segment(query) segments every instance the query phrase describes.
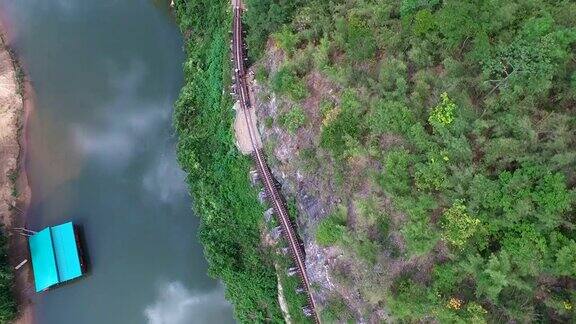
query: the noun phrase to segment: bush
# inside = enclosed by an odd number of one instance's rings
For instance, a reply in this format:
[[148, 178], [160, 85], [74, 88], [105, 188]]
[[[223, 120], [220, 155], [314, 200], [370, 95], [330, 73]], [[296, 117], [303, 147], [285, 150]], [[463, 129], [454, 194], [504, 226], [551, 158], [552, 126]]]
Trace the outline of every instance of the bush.
[[269, 36], [281, 29], [283, 25], [291, 19], [297, 8], [306, 2], [302, 0], [246, 0], [246, 7], [251, 9], [246, 11], [244, 20], [247, 25], [247, 43], [249, 50], [249, 56], [254, 60], [258, 59], [262, 54], [267, 40]]
[[429, 253], [436, 245], [438, 241], [439, 237], [431, 227], [423, 220], [418, 220], [410, 222], [403, 227], [401, 231], [406, 241], [407, 249], [409, 255], [423, 255]]
[[433, 15], [429, 9], [424, 9], [417, 12], [415, 16], [413, 29], [414, 33], [418, 36], [423, 36], [435, 28], [436, 23]]
[[346, 150], [346, 139], [349, 138], [355, 140], [359, 139], [361, 132], [361, 116], [362, 112], [361, 107], [361, 103], [359, 102], [355, 93], [351, 91], [345, 91], [342, 98], [338, 115], [334, 118], [328, 124], [323, 127], [321, 135], [321, 147], [322, 147], [328, 150], [337, 158], [341, 158]]
[[451, 124], [454, 120], [454, 115], [456, 107], [455, 103], [449, 98], [447, 93], [445, 92], [441, 94], [441, 101], [432, 111], [429, 118], [430, 123], [437, 128], [444, 127]]
[[316, 240], [319, 244], [323, 246], [327, 246], [332, 245], [341, 240], [346, 232], [345, 219], [345, 211], [341, 208], [340, 210], [332, 214], [320, 221], [316, 230]]
[[555, 259], [555, 271], [558, 275], [576, 277], [576, 243], [574, 240], [570, 240], [566, 245], [556, 252]]
[[291, 28], [284, 26], [281, 30], [273, 35], [273, 37], [277, 43], [279, 47], [285, 51], [291, 56], [294, 52], [298, 43], [298, 36], [292, 32]]
[[446, 156], [442, 157], [434, 154], [424, 163], [417, 163], [415, 166], [415, 185], [420, 190], [440, 190], [445, 189], [447, 185], [446, 180], [447, 169], [446, 168]]
[[303, 109], [299, 106], [294, 106], [287, 112], [283, 114], [279, 117], [279, 121], [280, 125], [286, 129], [291, 133], [295, 133], [297, 129], [304, 125], [306, 122], [307, 118]]
[[7, 323], [15, 319], [17, 312], [17, 307], [13, 292], [14, 279], [12, 269], [9, 263], [7, 252], [7, 241], [3, 227], [0, 230], [0, 322]]
[[383, 101], [378, 104], [376, 108], [371, 113], [368, 120], [371, 132], [375, 134], [393, 133], [400, 134], [406, 134], [414, 121], [414, 117], [411, 111], [403, 103], [394, 101]]
[[443, 238], [449, 243], [458, 249], [462, 249], [468, 241], [475, 233], [480, 222], [480, 220], [472, 217], [467, 213], [466, 208], [461, 200], [455, 202], [452, 206], [443, 213], [442, 218]]
[[279, 94], [283, 94], [289, 96], [293, 100], [299, 101], [307, 97], [308, 93], [307, 87], [305, 83], [302, 79], [297, 76], [292, 67], [285, 65], [278, 70], [272, 77], [271, 84], [272, 90]]
[[347, 55], [354, 61], [362, 61], [373, 57], [377, 49], [376, 43], [371, 29], [361, 17], [353, 16], [348, 19], [343, 28], [344, 40], [344, 47]]
[[412, 156], [407, 150], [403, 149], [389, 151], [386, 156], [384, 164], [384, 172], [382, 178], [382, 184], [383, 188], [392, 194], [397, 195], [403, 195], [409, 192], [412, 184], [410, 172], [410, 168], [412, 163]]

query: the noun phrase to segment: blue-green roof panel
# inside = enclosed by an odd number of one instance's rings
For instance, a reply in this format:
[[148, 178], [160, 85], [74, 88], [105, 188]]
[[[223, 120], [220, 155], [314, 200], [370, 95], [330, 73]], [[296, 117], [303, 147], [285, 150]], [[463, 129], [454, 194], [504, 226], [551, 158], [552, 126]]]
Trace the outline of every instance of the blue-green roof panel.
[[42, 291], [59, 282], [58, 273], [52, 241], [51, 232], [49, 228], [43, 230], [30, 237], [29, 241], [29, 245], [32, 258], [33, 271], [35, 280], [35, 287], [37, 292]]
[[51, 226], [51, 231], [58, 273], [60, 282], [67, 281], [81, 276], [82, 273], [75, 236], [74, 229], [72, 222], [69, 222], [64, 224], [52, 227]]

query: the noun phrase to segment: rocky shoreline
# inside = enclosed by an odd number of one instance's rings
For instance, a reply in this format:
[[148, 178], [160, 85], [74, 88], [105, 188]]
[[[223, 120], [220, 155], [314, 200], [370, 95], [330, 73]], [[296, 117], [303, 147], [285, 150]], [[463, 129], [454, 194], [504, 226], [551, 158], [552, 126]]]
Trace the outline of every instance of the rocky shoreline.
[[20, 264], [29, 258], [25, 236], [18, 235], [17, 228], [26, 227], [26, 213], [31, 195], [25, 168], [28, 118], [32, 110], [33, 104], [33, 94], [32, 89], [19, 62], [9, 44], [9, 38], [5, 29], [0, 28], [0, 144], [0, 219], [8, 237], [9, 255], [10, 265], [14, 268], [21, 266], [15, 272], [14, 292], [18, 305], [18, 316], [14, 323], [23, 324], [32, 323], [32, 316], [31, 299], [33, 292], [30, 263], [28, 259], [24, 265]]

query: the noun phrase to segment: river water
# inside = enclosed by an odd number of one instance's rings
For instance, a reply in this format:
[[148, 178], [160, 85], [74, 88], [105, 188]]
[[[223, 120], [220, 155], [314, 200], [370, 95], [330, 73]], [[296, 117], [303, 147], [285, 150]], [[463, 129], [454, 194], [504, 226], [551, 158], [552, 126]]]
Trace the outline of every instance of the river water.
[[24, 63], [36, 92], [36, 108], [31, 119], [28, 169], [33, 195], [28, 217], [29, 228], [36, 230], [72, 219], [83, 227], [90, 267], [90, 274], [83, 279], [53, 290], [35, 295], [35, 322], [58, 324], [223, 323], [232, 322], [232, 309], [224, 299], [222, 287], [206, 275], [207, 266], [197, 239], [198, 220], [192, 213], [183, 173], [178, 168], [175, 156], [175, 138], [171, 123], [172, 107], [182, 83], [182, 39], [164, 1], [142, 0], [0, 0], [0, 12], [13, 38], [12, 43]]

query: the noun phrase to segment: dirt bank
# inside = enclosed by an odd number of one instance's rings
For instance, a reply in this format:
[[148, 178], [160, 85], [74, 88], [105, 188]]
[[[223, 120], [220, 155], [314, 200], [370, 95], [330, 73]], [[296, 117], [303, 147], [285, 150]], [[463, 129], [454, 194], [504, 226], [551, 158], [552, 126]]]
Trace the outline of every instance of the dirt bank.
[[[28, 117], [33, 107], [33, 94], [31, 86], [24, 77], [24, 73], [9, 45], [6, 41], [8, 39], [4, 28], [0, 28], [0, 220], [4, 227], [9, 239], [9, 256], [11, 265], [15, 267], [25, 260], [29, 259], [27, 246], [25, 237], [17, 233], [17, 228], [26, 227], [26, 212], [31, 195], [25, 170], [25, 165]], [[31, 276], [30, 261], [15, 271], [15, 292], [17, 300], [20, 306], [18, 319], [14, 323], [23, 324], [32, 323], [31, 298], [33, 291]]]

